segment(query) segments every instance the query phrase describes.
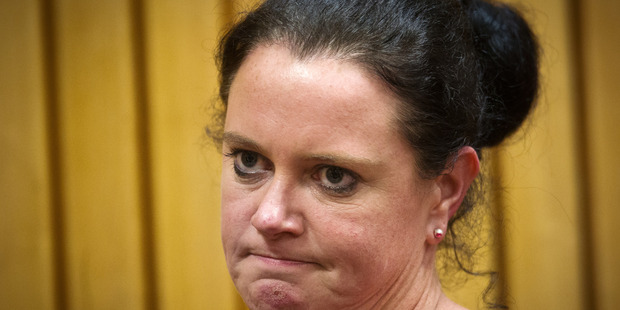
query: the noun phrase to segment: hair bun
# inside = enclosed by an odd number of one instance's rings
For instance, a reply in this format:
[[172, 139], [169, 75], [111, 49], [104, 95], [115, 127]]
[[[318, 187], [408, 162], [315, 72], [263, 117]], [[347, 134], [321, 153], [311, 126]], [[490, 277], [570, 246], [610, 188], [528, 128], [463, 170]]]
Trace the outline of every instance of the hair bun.
[[483, 101], [478, 134], [478, 146], [483, 147], [495, 146], [518, 129], [534, 106], [538, 91], [538, 45], [534, 35], [524, 19], [518, 14], [516, 10], [505, 4], [493, 4], [480, 0], [462, 1], [470, 19], [473, 28], [474, 40], [480, 68], [480, 78]]

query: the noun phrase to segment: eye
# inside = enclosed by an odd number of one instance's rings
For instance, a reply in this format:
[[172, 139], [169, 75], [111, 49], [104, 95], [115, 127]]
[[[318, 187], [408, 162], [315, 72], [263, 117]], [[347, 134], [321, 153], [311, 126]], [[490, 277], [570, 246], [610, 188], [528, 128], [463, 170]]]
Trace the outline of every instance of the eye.
[[271, 170], [271, 164], [266, 158], [259, 154], [255, 152], [243, 150], [235, 150], [225, 156], [230, 157], [234, 160], [233, 166], [236, 174], [239, 178], [248, 180], [252, 180], [260, 177], [265, 173]]
[[326, 190], [338, 195], [344, 195], [353, 191], [358, 183], [358, 178], [356, 174], [346, 169], [334, 166], [325, 166], [320, 168], [313, 178], [318, 181], [319, 185]]
[[243, 165], [244, 167], [251, 168], [255, 166], [257, 164], [258, 160], [258, 156], [256, 153], [250, 152], [241, 152], [238, 157], [240, 165]]

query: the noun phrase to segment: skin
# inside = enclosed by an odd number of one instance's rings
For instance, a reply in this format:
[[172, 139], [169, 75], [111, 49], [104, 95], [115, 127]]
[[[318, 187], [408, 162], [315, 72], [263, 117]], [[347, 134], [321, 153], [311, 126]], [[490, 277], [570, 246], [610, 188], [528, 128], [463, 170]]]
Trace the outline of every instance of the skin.
[[478, 159], [471, 147], [462, 149], [454, 168], [434, 180], [422, 180], [416, 171], [414, 153], [397, 132], [394, 115], [399, 102], [382, 83], [353, 63], [322, 57], [301, 61], [292, 56], [287, 48], [280, 45], [264, 45], [256, 48], [245, 60], [232, 83], [226, 116], [222, 181], [222, 240], [231, 277], [244, 300], [251, 309], [456, 309], [460, 307], [443, 296], [434, 267], [435, 250], [440, 240], [433, 237], [434, 228], [446, 229], [448, 219], [456, 210], [478, 170]]

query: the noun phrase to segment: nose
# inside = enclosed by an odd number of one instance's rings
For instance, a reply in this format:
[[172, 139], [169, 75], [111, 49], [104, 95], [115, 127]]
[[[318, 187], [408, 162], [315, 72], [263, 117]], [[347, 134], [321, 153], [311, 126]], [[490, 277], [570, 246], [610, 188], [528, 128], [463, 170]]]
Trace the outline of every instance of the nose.
[[274, 179], [267, 189], [251, 219], [251, 223], [261, 234], [270, 239], [276, 239], [285, 236], [298, 236], [303, 234], [304, 230], [303, 216], [293, 205], [300, 202], [295, 199], [294, 190], [288, 185]]

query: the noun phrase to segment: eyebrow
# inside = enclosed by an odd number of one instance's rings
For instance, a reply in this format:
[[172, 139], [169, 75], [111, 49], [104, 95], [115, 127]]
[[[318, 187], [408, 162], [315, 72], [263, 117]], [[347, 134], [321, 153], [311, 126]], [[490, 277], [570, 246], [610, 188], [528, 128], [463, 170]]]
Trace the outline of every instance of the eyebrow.
[[[364, 166], [362, 167], [372, 168], [381, 166], [381, 162], [374, 161], [370, 159], [362, 157], [357, 157], [345, 155], [329, 154], [309, 154], [301, 156], [303, 161], [318, 161], [336, 165], [341, 165], [355, 167]], [[241, 134], [234, 132], [225, 132], [223, 135], [223, 142], [231, 147], [241, 147], [266, 155], [265, 150], [261, 147], [259, 143]]]
[[371, 168], [380, 166], [380, 163], [366, 158], [360, 157], [345, 156], [332, 154], [313, 154], [306, 156], [304, 156], [303, 160], [308, 161], [318, 161], [341, 166], [340, 165], [357, 167], [361, 166]]
[[263, 149], [256, 141], [237, 133], [233, 132], [224, 132], [223, 137], [223, 143], [235, 147], [242, 147], [250, 149], [251, 151], [255, 151], [262, 154], [266, 154]]

